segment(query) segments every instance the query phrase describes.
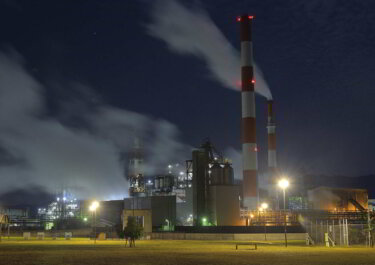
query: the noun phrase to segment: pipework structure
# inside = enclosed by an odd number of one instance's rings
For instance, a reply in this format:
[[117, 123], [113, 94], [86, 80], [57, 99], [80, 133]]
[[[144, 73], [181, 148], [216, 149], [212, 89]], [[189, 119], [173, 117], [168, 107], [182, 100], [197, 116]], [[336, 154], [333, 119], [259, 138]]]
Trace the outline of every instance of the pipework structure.
[[257, 170], [258, 167], [257, 162], [256, 126], [255, 99], [255, 82], [253, 64], [252, 32], [251, 30], [252, 22], [254, 17], [246, 14], [236, 18], [240, 23], [241, 49], [241, 89], [242, 111], [242, 141], [243, 163], [243, 206], [249, 209], [256, 209], [258, 204]]
[[139, 138], [136, 137], [134, 140], [134, 145], [131, 151], [129, 160], [128, 169], [127, 179], [128, 179], [130, 183], [129, 192], [130, 196], [138, 197], [140, 196], [144, 196], [146, 195], [146, 191], [145, 187], [143, 169], [143, 152], [141, 144]]
[[187, 172], [192, 172], [193, 204], [193, 220], [194, 226], [228, 226], [239, 225], [241, 221], [240, 216], [239, 186], [234, 184], [234, 174], [233, 169], [229, 161], [223, 158], [210, 141], [205, 141], [200, 148], [192, 151], [192, 160], [187, 160]]

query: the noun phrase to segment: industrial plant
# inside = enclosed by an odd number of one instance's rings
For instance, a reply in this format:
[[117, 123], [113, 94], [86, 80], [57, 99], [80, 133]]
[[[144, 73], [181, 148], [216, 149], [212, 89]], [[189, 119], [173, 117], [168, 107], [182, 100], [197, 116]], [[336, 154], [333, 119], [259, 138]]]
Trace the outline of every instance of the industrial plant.
[[[64, 229], [64, 220], [71, 220], [65, 223], [65, 227], [72, 229], [74, 225], [80, 228], [87, 228], [92, 234], [92, 226], [98, 227], [98, 231], [112, 232], [119, 227], [126, 227], [129, 216], [136, 217], [138, 223], [142, 225], [146, 236], [150, 236], [154, 232], [191, 232], [234, 233], [239, 231], [253, 233], [268, 231], [307, 231], [322, 224], [366, 223], [368, 219], [375, 217], [375, 212], [369, 210], [368, 190], [357, 187], [327, 187], [323, 181], [312, 186], [305, 183], [303, 177], [294, 183], [277, 165], [276, 124], [273, 98], [268, 98], [266, 102], [268, 111], [267, 115], [268, 159], [266, 172], [258, 173], [258, 151], [256, 129], [255, 93], [256, 81], [254, 74], [252, 32], [253, 15], [242, 15], [236, 19], [240, 25], [241, 69], [241, 84], [242, 128], [242, 154], [243, 164], [242, 179], [235, 179], [231, 159], [223, 155], [208, 138], [196, 144], [196, 148], [191, 152], [191, 157], [186, 157], [186, 161], [173, 161], [165, 166], [165, 171], [154, 175], [147, 175], [145, 169], [148, 162], [144, 155], [141, 137], [134, 137], [132, 150], [127, 154], [125, 174], [129, 184], [129, 197], [122, 200], [99, 202], [100, 206], [94, 213], [89, 211], [90, 201], [79, 200], [72, 194], [65, 190], [56, 196], [56, 200], [38, 209], [37, 217], [33, 219], [29, 218], [27, 211], [8, 208], [0, 208], [1, 216], [8, 216], [11, 229], [37, 227], [49, 230]], [[260, 193], [259, 180], [262, 177], [266, 178], [267, 185], [266, 192]]]

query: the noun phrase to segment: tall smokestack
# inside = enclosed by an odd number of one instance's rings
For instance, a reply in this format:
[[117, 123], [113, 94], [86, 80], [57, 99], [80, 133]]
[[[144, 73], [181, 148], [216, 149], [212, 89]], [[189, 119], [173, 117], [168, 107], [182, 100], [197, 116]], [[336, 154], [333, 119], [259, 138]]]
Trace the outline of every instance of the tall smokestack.
[[276, 135], [275, 131], [276, 127], [274, 119], [273, 108], [273, 100], [269, 100], [267, 101], [268, 107], [268, 121], [267, 125], [268, 141], [268, 167], [272, 182], [273, 183], [275, 182], [277, 165], [276, 152]]
[[242, 140], [243, 162], [243, 205], [249, 209], [256, 209], [258, 204], [257, 193], [257, 156], [256, 133], [255, 95], [254, 87], [255, 83], [253, 66], [252, 37], [251, 27], [253, 18], [253, 16], [243, 15], [236, 20], [240, 21], [241, 47], [241, 87], [242, 109]]

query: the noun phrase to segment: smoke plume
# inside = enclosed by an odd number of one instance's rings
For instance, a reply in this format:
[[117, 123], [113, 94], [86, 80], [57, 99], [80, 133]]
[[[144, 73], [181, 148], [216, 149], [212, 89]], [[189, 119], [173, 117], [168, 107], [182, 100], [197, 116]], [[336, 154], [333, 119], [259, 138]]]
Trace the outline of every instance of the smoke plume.
[[[233, 47], [214, 23], [206, 12], [200, 8], [189, 9], [185, 7], [178, 2], [173, 0], [157, 0], [153, 5], [151, 14], [152, 18], [152, 22], [147, 25], [148, 33], [152, 36], [160, 39], [166, 42], [169, 48], [177, 53], [194, 55], [204, 60], [212, 75], [216, 79], [225, 87], [239, 91], [240, 69], [240, 56], [238, 51]], [[255, 74], [256, 82], [255, 89], [257, 93], [269, 99], [272, 98], [269, 88], [263, 77], [264, 76], [255, 64]]]
[[[0, 195], [18, 189], [32, 189], [32, 187], [41, 187], [52, 194], [62, 188], [67, 188], [79, 198], [118, 199], [127, 195], [128, 189], [128, 184], [124, 177], [124, 168], [127, 163], [122, 157], [131, 149], [135, 134], [143, 140], [145, 156], [155, 157], [146, 164], [146, 174], [150, 174], [163, 169], [171, 161], [182, 158], [182, 152], [189, 149], [177, 140], [179, 132], [175, 126], [164, 120], [157, 120], [147, 116], [106, 105], [102, 103], [89, 104], [76, 93], [72, 100], [59, 102], [59, 114], [51, 115], [46, 104], [45, 94], [47, 89], [27, 72], [19, 55], [13, 56], [0, 52], [0, 174], [1, 178]], [[87, 92], [94, 94], [89, 88], [75, 84], [73, 89], [80, 91], [86, 96]]]

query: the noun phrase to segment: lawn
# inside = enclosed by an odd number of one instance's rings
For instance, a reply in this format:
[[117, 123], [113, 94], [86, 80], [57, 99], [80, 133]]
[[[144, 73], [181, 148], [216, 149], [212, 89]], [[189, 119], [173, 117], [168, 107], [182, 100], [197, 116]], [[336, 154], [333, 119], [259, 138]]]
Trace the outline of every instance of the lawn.
[[121, 264], [171, 264], [175, 265], [192, 264], [274, 264], [279, 265], [286, 264], [290, 265], [297, 264], [312, 264], [316, 265], [325, 264], [353, 264], [358, 265], [375, 264], [375, 250], [362, 247], [339, 248], [309, 247], [295, 243], [285, 248], [282, 244], [264, 245], [260, 244], [257, 250], [251, 250], [246, 246], [241, 246], [236, 252], [234, 242], [223, 241], [219, 242], [205, 241], [179, 241], [165, 240], [137, 241], [136, 248], [125, 248], [123, 242], [110, 240], [97, 242], [96, 246], [89, 239], [72, 240], [68, 241], [62, 240], [27, 241], [11, 239], [10, 241], [4, 239], [0, 244], [0, 263], [9, 265], [18, 264], [26, 265], [31, 264], [52, 264], [56, 265], [65, 264], [108, 264], [112, 265]]

